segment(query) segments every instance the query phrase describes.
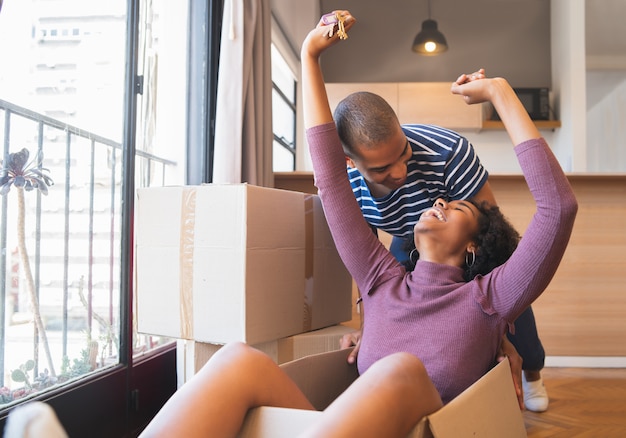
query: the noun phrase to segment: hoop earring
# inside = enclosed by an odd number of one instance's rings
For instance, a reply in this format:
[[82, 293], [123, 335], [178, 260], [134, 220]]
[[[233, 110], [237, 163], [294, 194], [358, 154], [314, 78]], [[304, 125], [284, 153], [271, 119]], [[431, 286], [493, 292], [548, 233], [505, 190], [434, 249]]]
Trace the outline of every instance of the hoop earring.
[[[465, 258], [466, 265], [470, 268], [475, 264], [476, 260], [476, 256], [474, 250], [471, 250], [471, 253], [470, 252], [466, 253]], [[471, 261], [469, 256], [471, 254]]]
[[[411, 263], [416, 264], [417, 261], [419, 257], [419, 254], [416, 249], [412, 249], [409, 254], [409, 261], [410, 259]], [[415, 260], [414, 258], [415, 255]]]

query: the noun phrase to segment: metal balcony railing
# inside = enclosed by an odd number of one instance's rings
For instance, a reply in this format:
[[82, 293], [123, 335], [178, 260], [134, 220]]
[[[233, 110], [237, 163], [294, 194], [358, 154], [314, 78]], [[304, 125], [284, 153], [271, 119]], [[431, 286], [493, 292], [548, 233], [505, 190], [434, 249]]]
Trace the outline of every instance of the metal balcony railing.
[[[0, 99], [0, 114], [5, 122], [0, 128], [3, 138], [3, 158], [26, 147], [33, 158], [39, 150], [44, 154], [43, 167], [47, 168], [54, 183], [46, 197], [35, 191], [26, 193], [27, 243], [36, 290], [47, 329], [56, 332], [53, 359], [56, 370], [66, 366], [77, 353], [72, 351], [70, 334], [86, 333], [91, 339], [95, 323], [102, 338], [106, 325], [119, 334], [120, 285], [119, 280], [120, 267], [122, 168], [122, 147], [120, 143]], [[29, 305], [19, 273], [20, 269], [16, 255], [15, 218], [11, 193], [1, 198], [0, 217], [0, 388], [6, 386], [7, 377], [18, 362], [7, 363], [7, 350], [12, 357], [16, 343], [29, 346], [24, 356], [34, 358], [33, 376], [38, 376], [45, 363], [38, 350], [38, 334], [35, 328], [27, 338], [11, 339], [7, 329], [28, 319]], [[167, 166], [176, 166], [175, 162], [138, 150], [136, 154], [136, 186], [163, 185], [163, 181], [152, 182], [153, 175], [165, 176]], [[100, 356], [115, 355], [116, 334], [107, 338], [109, 352], [99, 351]]]

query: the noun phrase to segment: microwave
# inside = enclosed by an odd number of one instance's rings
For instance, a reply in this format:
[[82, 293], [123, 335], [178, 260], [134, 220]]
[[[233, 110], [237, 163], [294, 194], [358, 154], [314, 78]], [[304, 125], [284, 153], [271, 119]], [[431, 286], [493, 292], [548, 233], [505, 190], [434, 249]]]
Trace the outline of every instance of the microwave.
[[[530, 116], [532, 120], [550, 120], [549, 88], [513, 88], [518, 97]], [[492, 120], [501, 120], [494, 109], [492, 116]]]

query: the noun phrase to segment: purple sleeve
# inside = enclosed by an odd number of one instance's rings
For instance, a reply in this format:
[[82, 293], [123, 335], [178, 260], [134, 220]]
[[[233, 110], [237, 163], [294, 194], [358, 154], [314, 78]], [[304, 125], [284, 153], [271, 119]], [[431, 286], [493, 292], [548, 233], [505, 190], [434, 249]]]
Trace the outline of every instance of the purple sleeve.
[[402, 267], [374, 234], [362, 215], [346, 175], [346, 164], [345, 157], [334, 122], [310, 128], [306, 132], [314, 170], [315, 182], [336, 247], [346, 267], [351, 274], [362, 293], [367, 293], [375, 283], [378, 275], [391, 267]]
[[[515, 149], [528, 186], [536, 202], [536, 212], [516, 250], [507, 262], [479, 280], [482, 300], [490, 301], [495, 311], [511, 322], [545, 290], [555, 273], [566, 249], [573, 227], [578, 205], [571, 187], [557, 160], [543, 138], [520, 143]], [[493, 291], [490, 300], [485, 291]]]

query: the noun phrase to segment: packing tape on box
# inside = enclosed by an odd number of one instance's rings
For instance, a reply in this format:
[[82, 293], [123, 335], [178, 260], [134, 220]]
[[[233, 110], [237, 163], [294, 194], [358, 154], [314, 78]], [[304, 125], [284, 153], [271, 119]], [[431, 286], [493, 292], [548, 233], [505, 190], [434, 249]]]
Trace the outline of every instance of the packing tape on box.
[[195, 227], [196, 211], [196, 188], [185, 188], [182, 193], [181, 204], [180, 250], [180, 263], [179, 267], [180, 273], [180, 285], [179, 289], [180, 297], [180, 322], [181, 326], [180, 330], [182, 339], [193, 339], [193, 272]]
[[314, 231], [315, 227], [314, 220], [314, 198], [307, 194], [304, 198], [305, 243], [305, 277], [304, 300], [304, 307], [303, 330], [306, 332], [311, 330], [312, 326], [312, 315], [313, 305], [312, 301], [314, 285], [314, 246], [315, 240]]
[[[193, 286], [194, 264], [194, 248], [196, 217], [196, 187], [185, 187], [182, 192], [181, 201], [181, 220], [179, 244], [179, 264], [180, 330], [182, 339], [193, 339]], [[315, 197], [307, 194], [304, 198], [305, 253], [304, 262], [305, 277], [304, 281], [303, 312], [303, 332], [311, 331], [313, 321], [312, 317], [313, 307], [314, 281], [315, 239]]]

